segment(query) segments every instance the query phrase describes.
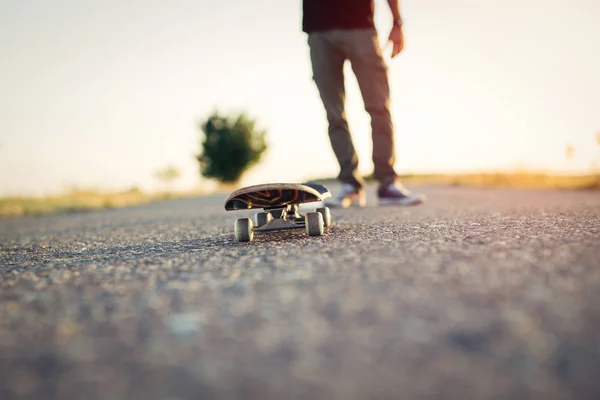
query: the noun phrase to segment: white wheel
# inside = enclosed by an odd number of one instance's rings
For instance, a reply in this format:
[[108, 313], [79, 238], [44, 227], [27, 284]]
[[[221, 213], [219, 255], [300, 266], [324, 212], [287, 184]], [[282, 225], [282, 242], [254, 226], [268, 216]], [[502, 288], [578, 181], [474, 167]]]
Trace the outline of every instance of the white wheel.
[[269, 213], [261, 212], [262, 213], [257, 213], [255, 217], [257, 227], [258, 226], [262, 226], [273, 220], [273, 216]]
[[236, 220], [234, 226], [234, 232], [236, 241], [241, 242], [248, 242], [252, 240], [254, 235], [253, 229], [253, 224], [251, 218], [242, 218]]
[[317, 208], [317, 210], [316, 211], [322, 214], [325, 228], [326, 227], [330, 227], [331, 225], [332, 219], [330, 210], [328, 207], [324, 207], [322, 208]]
[[324, 232], [324, 224], [323, 215], [319, 212], [310, 212], [306, 214], [305, 220], [306, 232], [309, 236], [321, 236]]

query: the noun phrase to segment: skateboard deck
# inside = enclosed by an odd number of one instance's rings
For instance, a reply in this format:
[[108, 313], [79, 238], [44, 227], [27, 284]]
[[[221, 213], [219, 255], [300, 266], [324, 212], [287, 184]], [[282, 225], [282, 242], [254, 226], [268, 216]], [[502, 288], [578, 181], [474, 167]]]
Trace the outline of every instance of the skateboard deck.
[[310, 183], [295, 184], [293, 183], [273, 183], [271, 184], [263, 184], [250, 186], [242, 188], [231, 193], [225, 200], [225, 207], [226, 211], [259, 208], [279, 208], [287, 205], [298, 204], [321, 201], [331, 196], [329, 190], [322, 185]]
[[298, 213], [298, 205], [314, 202], [320, 202], [332, 196], [325, 186], [313, 183], [269, 183], [244, 187], [229, 194], [225, 200], [225, 211], [260, 209], [264, 210], [256, 214], [254, 222], [251, 218], [241, 218], [235, 221], [234, 230], [236, 240], [241, 242], [252, 241], [255, 232], [261, 232], [292, 229], [305, 228], [307, 234], [312, 236], [322, 235], [325, 229], [331, 225], [331, 214], [327, 207], [317, 208], [315, 212], [310, 212], [304, 215]]

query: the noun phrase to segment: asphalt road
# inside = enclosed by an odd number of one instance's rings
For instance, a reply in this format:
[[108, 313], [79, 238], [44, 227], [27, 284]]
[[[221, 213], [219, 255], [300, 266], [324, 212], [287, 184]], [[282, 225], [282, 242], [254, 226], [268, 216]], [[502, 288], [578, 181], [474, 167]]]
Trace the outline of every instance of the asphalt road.
[[147, 206], [69, 215], [0, 219], [0, 399], [392, 399], [600, 399], [600, 192], [495, 190], [424, 186], [411, 188], [425, 193], [430, 200], [423, 206], [408, 208], [370, 206], [361, 210], [332, 210], [334, 225], [323, 237], [310, 238], [299, 232], [257, 236], [253, 243], [239, 244], [233, 240], [233, 221], [249, 212], [228, 213], [222, 210], [224, 195], [159, 203]]

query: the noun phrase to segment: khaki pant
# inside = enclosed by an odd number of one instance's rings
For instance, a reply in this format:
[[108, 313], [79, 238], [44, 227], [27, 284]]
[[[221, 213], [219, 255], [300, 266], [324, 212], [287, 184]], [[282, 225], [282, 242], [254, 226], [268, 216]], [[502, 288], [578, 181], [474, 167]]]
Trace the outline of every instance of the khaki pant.
[[364, 184], [362, 177], [358, 174], [358, 159], [348, 126], [345, 111], [344, 62], [349, 59], [358, 83], [366, 109], [371, 118], [373, 149], [374, 177], [383, 185], [394, 182], [397, 176], [394, 170], [395, 157], [394, 130], [390, 113], [390, 92], [387, 73], [387, 68], [380, 49], [375, 29], [357, 29], [355, 30], [335, 30], [310, 33], [308, 39], [314, 80], [325, 108], [328, 122], [328, 131], [332, 147], [340, 166], [339, 180], [360, 187]]

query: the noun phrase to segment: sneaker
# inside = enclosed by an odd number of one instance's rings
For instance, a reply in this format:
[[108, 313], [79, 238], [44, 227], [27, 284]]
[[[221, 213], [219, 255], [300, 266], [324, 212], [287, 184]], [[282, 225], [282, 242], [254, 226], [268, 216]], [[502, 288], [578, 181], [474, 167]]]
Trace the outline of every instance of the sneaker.
[[425, 195], [413, 194], [401, 185], [396, 183], [395, 183], [379, 188], [377, 193], [380, 205], [397, 205], [408, 206], [417, 205], [422, 203], [426, 200]]
[[332, 197], [325, 200], [325, 206], [337, 208], [347, 208], [354, 205], [357, 205], [361, 207], [366, 207], [366, 196], [363, 188], [358, 188], [351, 184], [343, 183], [340, 192], [336, 197]]

